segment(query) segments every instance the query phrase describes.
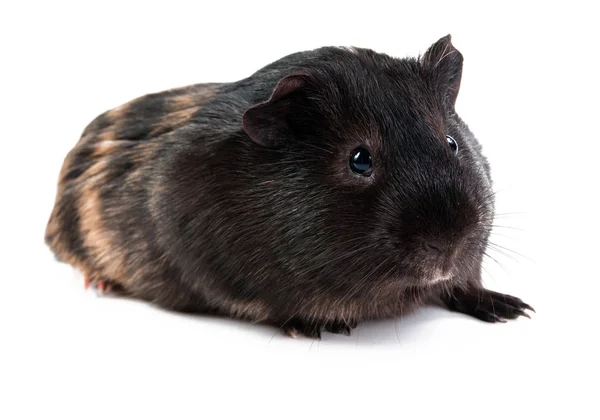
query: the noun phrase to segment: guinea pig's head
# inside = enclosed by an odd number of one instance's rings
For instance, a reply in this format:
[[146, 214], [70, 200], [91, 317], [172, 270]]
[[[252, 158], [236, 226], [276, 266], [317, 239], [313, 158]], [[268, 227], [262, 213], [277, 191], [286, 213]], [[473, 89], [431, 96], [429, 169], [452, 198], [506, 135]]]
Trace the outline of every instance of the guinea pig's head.
[[360, 294], [362, 289], [393, 282], [401, 287], [426, 287], [445, 280], [464, 281], [478, 273], [493, 219], [493, 196], [487, 163], [474, 136], [456, 114], [455, 104], [461, 80], [462, 56], [446, 36], [433, 45], [419, 58], [397, 59], [368, 50], [328, 48], [319, 50], [318, 59], [282, 77], [268, 100], [250, 108], [243, 115], [244, 130], [254, 142], [282, 163], [271, 177], [281, 176], [284, 182], [273, 188], [285, 188], [285, 194], [272, 191], [283, 203], [278, 205], [290, 218], [278, 229], [287, 239], [298, 268], [309, 277], [329, 284], [331, 289]]

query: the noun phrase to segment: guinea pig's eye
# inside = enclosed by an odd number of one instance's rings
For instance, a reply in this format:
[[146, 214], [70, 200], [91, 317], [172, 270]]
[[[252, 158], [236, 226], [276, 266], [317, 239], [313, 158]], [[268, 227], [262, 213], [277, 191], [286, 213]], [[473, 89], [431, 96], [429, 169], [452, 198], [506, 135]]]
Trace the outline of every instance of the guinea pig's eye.
[[366, 148], [362, 147], [358, 147], [351, 153], [350, 158], [350, 166], [353, 172], [360, 175], [365, 176], [370, 176], [372, 172], [372, 158], [370, 152]]
[[448, 135], [446, 135], [447, 140], [450, 147], [454, 154], [456, 154], [458, 150], [458, 145], [455, 139], [452, 137]]

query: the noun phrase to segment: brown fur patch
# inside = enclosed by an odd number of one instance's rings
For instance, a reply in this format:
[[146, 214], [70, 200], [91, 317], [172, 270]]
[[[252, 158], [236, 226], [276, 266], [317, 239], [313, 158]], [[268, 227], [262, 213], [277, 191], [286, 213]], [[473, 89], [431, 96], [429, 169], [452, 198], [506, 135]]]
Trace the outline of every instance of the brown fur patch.
[[96, 132], [95, 139], [98, 141], [106, 141], [115, 140], [117, 136], [116, 135], [115, 131], [112, 129], [106, 129], [97, 134]]
[[160, 119], [156, 124], [150, 135], [153, 136], [158, 136], [174, 129], [182, 126], [190, 122], [194, 114], [200, 110], [202, 106], [215, 96], [216, 92], [216, 86], [207, 85], [209, 86], [193, 87], [183, 90], [181, 94], [168, 99], [168, 110]]
[[123, 270], [125, 266], [125, 262], [115, 243], [114, 234], [104, 226], [102, 204], [100, 196], [101, 186], [108, 179], [107, 166], [107, 158], [99, 158], [82, 176], [80, 180], [78, 202], [80, 221], [80, 230], [85, 248], [88, 250], [90, 266], [83, 270], [85, 273], [98, 272], [99, 278], [106, 278], [119, 283], [124, 280]]
[[[61, 168], [54, 207], [46, 229], [46, 241], [60, 259], [74, 266], [85, 274], [116, 282], [126, 289], [147, 276], [150, 271], [147, 266], [148, 244], [142, 240], [130, 240], [135, 244], [123, 250], [120, 234], [108, 225], [109, 218], [115, 216], [118, 209], [107, 208], [107, 203], [103, 202], [102, 192], [116, 183], [124, 183], [132, 186], [132, 192], [143, 182], [146, 168], [161, 141], [153, 138], [189, 123], [195, 113], [215, 95], [219, 84], [190, 86], [137, 98], [102, 114], [88, 125], [76, 145], [65, 158]], [[263, 319], [266, 315], [265, 306], [258, 303], [231, 302], [233, 316], [251, 319]], [[143, 109], [146, 101], [151, 104], [155, 101], [159, 111], [162, 94], [165, 104], [162, 113], [155, 117], [140, 121], [141, 115], [131, 115], [137, 104]], [[130, 126], [134, 127], [132, 138], [121, 138], [117, 134]], [[128, 162], [131, 164], [125, 173], [121, 171]], [[135, 127], [139, 127], [140, 137], [136, 138]], [[144, 130], [151, 135], [146, 138]]]
[[214, 97], [221, 84], [203, 84], [201, 85], [193, 85], [171, 90], [170, 93], [176, 94], [168, 99], [169, 107], [169, 111], [176, 111], [191, 107], [199, 107], [205, 105], [208, 101]]
[[191, 107], [172, 112], [167, 114], [163, 116], [150, 133], [150, 137], [155, 137], [170, 131], [176, 128], [184, 125], [190, 121], [192, 117], [201, 107]]
[[131, 108], [131, 105], [143, 99], [145, 97], [140, 97], [142, 98], [137, 98], [126, 103], [116, 107], [106, 112], [104, 115], [107, 120], [109, 124], [111, 124], [120, 119], [126, 115], [128, 109]]
[[100, 139], [100, 141], [95, 144], [94, 153], [93, 151], [92, 157], [96, 158], [104, 156], [108, 156], [124, 149], [124, 144], [122, 141], [114, 140], [104, 140]]
[[206, 95], [199, 96], [192, 93], [185, 93], [170, 99], [170, 111], [178, 111], [193, 107], [197, 107], [204, 104], [207, 101], [203, 101], [204, 98], [208, 99], [214, 95], [214, 93], [207, 89]]

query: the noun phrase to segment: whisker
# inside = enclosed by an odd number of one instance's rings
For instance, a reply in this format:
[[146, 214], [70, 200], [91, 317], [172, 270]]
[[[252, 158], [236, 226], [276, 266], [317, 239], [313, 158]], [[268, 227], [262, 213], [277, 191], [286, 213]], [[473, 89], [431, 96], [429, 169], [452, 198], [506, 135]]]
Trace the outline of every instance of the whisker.
[[504, 234], [496, 232], [497, 231], [492, 231], [491, 234], [493, 236], [499, 236], [505, 238], [507, 238], [512, 240], [516, 239], [514, 237]]
[[497, 260], [491, 256], [486, 252], [484, 252], [485, 257], [486, 256], [498, 264], [504, 272], [508, 275], [508, 272], [504, 266]]
[[489, 248], [490, 249], [496, 252], [497, 252], [507, 258], [509, 258], [513, 261], [518, 263], [521, 261], [519, 261], [513, 256], [508, 254], [501, 249], [496, 248], [495, 245], [491, 244], [488, 244]]
[[491, 274], [484, 266], [482, 263], [481, 267], [486, 273], [491, 280], [496, 284], [496, 281]]
[[528, 212], [506, 212], [502, 213], [495, 213], [494, 216], [496, 217], [501, 216], [518, 215], [528, 214]]
[[492, 228], [498, 228], [509, 229], [523, 231], [525, 230], [523, 229], [510, 226], [503, 225], [489, 224], [484, 224], [484, 226]]
[[503, 249], [503, 250], [511, 252], [521, 257], [526, 259], [530, 262], [534, 264], [535, 264], [535, 262], [529, 258], [522, 254], [509, 248], [503, 246], [493, 242], [489, 242], [490, 245]]

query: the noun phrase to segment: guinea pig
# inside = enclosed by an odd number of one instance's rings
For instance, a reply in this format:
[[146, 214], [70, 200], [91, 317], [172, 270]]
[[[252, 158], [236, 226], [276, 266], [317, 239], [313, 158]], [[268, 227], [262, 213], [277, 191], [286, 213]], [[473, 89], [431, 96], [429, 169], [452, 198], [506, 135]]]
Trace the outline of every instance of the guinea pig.
[[454, 110], [461, 81], [463, 58], [447, 36], [434, 43], [421, 57], [397, 59], [368, 49], [328, 47], [292, 54], [270, 64], [245, 79], [230, 83], [199, 84], [144, 96], [97, 116], [85, 129], [78, 143], [66, 156], [59, 177], [56, 200], [44, 238], [59, 260], [75, 266], [100, 293], [120, 293], [175, 311], [213, 314], [277, 326], [292, 336], [320, 337], [323, 331], [347, 334], [361, 321], [400, 316], [425, 302], [436, 301], [452, 309], [492, 323], [524, 316], [533, 308], [518, 298], [483, 288], [481, 266], [494, 218], [494, 195], [489, 165], [476, 138]]

